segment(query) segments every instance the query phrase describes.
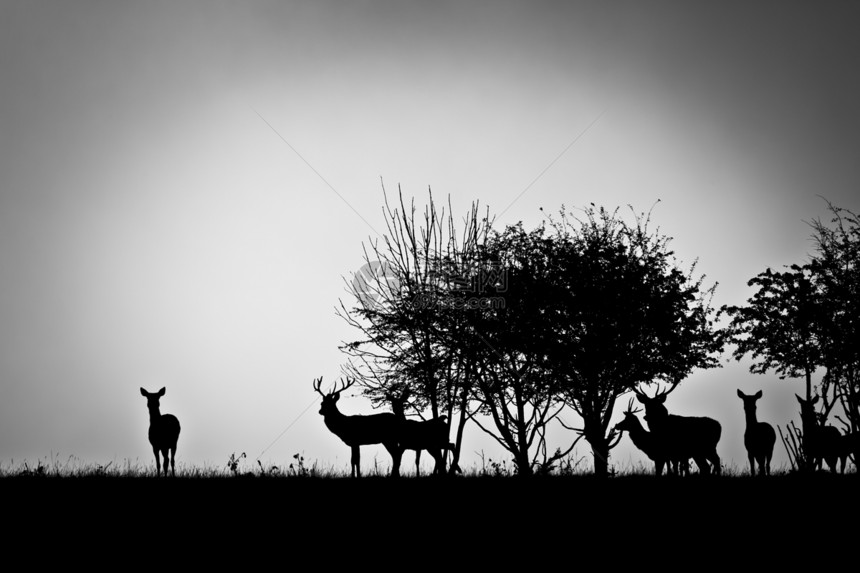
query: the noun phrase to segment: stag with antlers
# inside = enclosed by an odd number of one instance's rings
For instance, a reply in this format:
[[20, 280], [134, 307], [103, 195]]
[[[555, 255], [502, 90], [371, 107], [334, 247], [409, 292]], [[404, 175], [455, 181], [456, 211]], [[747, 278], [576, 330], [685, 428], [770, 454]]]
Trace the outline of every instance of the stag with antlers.
[[756, 401], [762, 397], [763, 393], [759, 391], [754, 395], [746, 395], [738, 389], [737, 394], [742, 401], [745, 414], [746, 427], [744, 435], [744, 444], [747, 451], [750, 465], [751, 477], [756, 475], [755, 464], [758, 463], [761, 475], [769, 475], [774, 446], [776, 438], [776, 434], [772, 426], [765, 422], [758, 422], [756, 414]]
[[667, 390], [658, 391], [653, 398], [638, 390], [634, 390], [637, 398], [645, 407], [645, 418], [650, 430], [667, 450], [667, 456], [671, 459], [694, 459], [702, 474], [721, 473], [721, 462], [716, 448], [721, 435], [721, 425], [715, 420], [705, 417], [688, 417], [669, 414], [665, 404], [666, 396], [674, 390], [678, 383], [676, 382]]
[[383, 413], [371, 415], [345, 415], [338, 410], [337, 403], [340, 393], [352, 386], [356, 379], [349, 379], [338, 388], [325, 394], [321, 391], [322, 377], [313, 382], [314, 390], [323, 397], [319, 413], [323, 416], [326, 427], [351, 448], [351, 472], [353, 477], [360, 476], [360, 445], [382, 444], [392, 457], [391, 477], [399, 477], [399, 469], [402, 452], [398, 437], [402, 421], [392, 413]]
[[836, 427], [822, 425], [819, 421], [819, 417], [815, 410], [815, 405], [818, 401], [818, 396], [806, 401], [795, 395], [801, 407], [801, 418], [803, 430], [803, 441], [804, 453], [808, 460], [811, 461], [813, 470], [818, 470], [822, 468], [823, 462], [827, 463], [831, 471], [836, 472], [837, 459], [841, 464], [841, 473], [844, 473], [848, 453], [845, 439]]
[[407, 449], [416, 451], [416, 476], [420, 475], [419, 467], [421, 451], [426, 450], [435, 459], [434, 474], [444, 474], [446, 470], [446, 452], [454, 447], [449, 441], [447, 416], [442, 416], [428, 420], [410, 420], [405, 417], [405, 405], [409, 397], [408, 389], [400, 396], [391, 398], [392, 408], [394, 413], [400, 421], [400, 430], [399, 443], [402, 451]]
[[657, 476], [662, 475], [663, 467], [667, 466], [667, 472], [681, 475], [689, 473], [689, 459], [675, 460], [669, 458], [669, 453], [665, 444], [661, 443], [653, 433], [645, 429], [636, 414], [642, 409], [633, 409], [633, 399], [630, 399], [627, 409], [624, 413], [624, 420], [615, 425], [613, 431], [617, 433], [627, 431], [633, 444], [655, 463], [655, 472]]

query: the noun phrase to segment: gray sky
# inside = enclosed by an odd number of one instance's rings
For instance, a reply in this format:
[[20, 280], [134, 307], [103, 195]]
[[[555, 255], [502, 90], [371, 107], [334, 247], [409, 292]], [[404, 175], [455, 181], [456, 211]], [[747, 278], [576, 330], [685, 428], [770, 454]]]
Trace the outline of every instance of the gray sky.
[[[176, 414], [182, 423], [178, 461], [223, 466], [232, 451], [256, 456], [292, 421], [296, 422], [263, 457], [282, 465], [298, 452], [321, 464], [347, 468], [349, 451], [322, 425], [311, 384], [314, 376], [334, 380], [344, 359], [336, 346], [356, 335], [333, 313], [347, 277], [362, 265], [362, 243], [382, 229], [380, 179], [423, 203], [428, 186], [463, 214], [473, 199], [489, 206], [500, 224], [538, 225], [542, 212], [595, 204], [646, 209], [661, 198], [653, 216], [685, 265], [699, 258], [699, 269], [719, 284], [716, 303], [741, 304], [749, 294], [745, 281], [766, 268], [804, 261], [812, 248], [805, 220], [828, 215], [823, 197], [860, 212], [859, 6], [851, 3], [747, 2], [470, 2], [203, 2], [1, 2], [0, 35], [0, 464], [52, 454], [97, 463], [128, 458], [150, 463], [145, 402], [137, 389], [168, 387], [161, 411]], [[803, 384], [747, 374], [744, 364], [693, 375], [668, 401], [671, 411], [716, 417], [724, 426], [720, 452], [727, 463], [744, 464], [742, 407], [735, 390], [765, 390], [758, 417], [777, 425], [799, 417], [792, 396]], [[480, 448], [496, 460], [504, 456], [470, 425], [467, 466]], [[366, 400], [357, 396], [340, 402], [346, 413], [368, 412]], [[598, 115], [601, 119], [541, 176], [534, 180]], [[614, 452], [617, 465], [639, 459], [626, 444]], [[274, 133], [260, 115], [336, 190], [337, 194]], [[365, 463], [389, 460], [383, 450], [366, 449]]]

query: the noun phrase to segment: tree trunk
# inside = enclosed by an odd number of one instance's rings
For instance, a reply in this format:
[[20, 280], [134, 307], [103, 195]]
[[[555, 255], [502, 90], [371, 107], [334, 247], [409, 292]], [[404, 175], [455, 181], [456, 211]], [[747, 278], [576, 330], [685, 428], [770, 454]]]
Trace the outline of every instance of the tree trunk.
[[528, 453], [528, 451], [522, 452], [521, 450], [516, 457], [514, 461], [517, 467], [517, 475], [521, 477], [530, 477], [532, 474], [532, 468]]
[[464, 392], [460, 407], [460, 417], [457, 428], [454, 452], [450, 469], [451, 473], [463, 473], [459, 465], [459, 460], [463, 437], [464, 429], [467, 419], [468, 395]]
[[591, 445], [593, 454], [595, 473], [596, 477], [605, 478], [609, 476], [609, 443], [604, 434], [602, 426], [599, 420], [592, 420], [584, 419], [584, 433], [586, 441]]

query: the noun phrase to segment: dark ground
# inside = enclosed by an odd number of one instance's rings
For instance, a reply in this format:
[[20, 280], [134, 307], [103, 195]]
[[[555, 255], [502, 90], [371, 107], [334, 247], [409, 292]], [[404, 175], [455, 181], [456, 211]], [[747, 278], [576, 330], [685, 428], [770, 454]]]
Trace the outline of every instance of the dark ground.
[[[385, 570], [470, 562], [475, 565], [532, 563], [531, 569], [567, 562], [598, 559], [589, 569], [605, 564], [660, 562], [715, 567], [753, 566], [758, 559], [769, 567], [810, 551], [830, 564], [847, 539], [852, 552], [860, 533], [860, 475], [785, 475], [768, 478], [730, 477], [655, 478], [651, 476], [628, 476], [602, 480], [588, 476], [521, 479], [514, 477], [423, 478], [272, 478], [10, 477], [0, 478], [0, 488], [8, 527], [3, 539], [7, 550], [36, 544], [32, 555], [39, 559], [108, 555], [168, 564], [243, 563], [298, 565], [310, 559], [327, 559], [356, 564], [367, 558]], [[125, 565], [107, 560], [105, 566]]]

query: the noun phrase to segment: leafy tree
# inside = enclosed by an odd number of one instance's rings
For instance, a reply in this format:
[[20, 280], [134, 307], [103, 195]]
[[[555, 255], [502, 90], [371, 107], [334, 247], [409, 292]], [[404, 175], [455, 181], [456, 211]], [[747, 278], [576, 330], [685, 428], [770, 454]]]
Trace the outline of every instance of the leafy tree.
[[[553, 380], [548, 343], [555, 335], [558, 297], [553, 291], [558, 282], [550, 275], [555, 269], [552, 261], [553, 241], [544, 236], [543, 227], [528, 234], [519, 224], [493, 234], [479, 253], [476, 268], [479, 273], [489, 273], [498, 279], [484, 295], [502, 295], [478, 300], [492, 300], [504, 304], [488, 304], [464, 311], [464, 315], [470, 334], [462, 339], [476, 359], [476, 387], [473, 395], [478, 413], [486, 415], [492, 423], [473, 417], [475, 423], [511, 454], [518, 474], [525, 477], [534, 473], [535, 467], [545, 472], [570, 451], [576, 442], [564, 451], [558, 449], [548, 454], [546, 435], [548, 425], [560, 414], [565, 405]], [[494, 282], [479, 279], [479, 283]]]
[[561, 383], [560, 394], [584, 422], [580, 431], [592, 448], [596, 475], [607, 475], [609, 451], [618, 443], [609, 427], [616, 399], [641, 385], [662, 381], [675, 383], [684, 379], [693, 369], [715, 367], [723, 345], [722, 337], [715, 326], [716, 311], [709, 306], [714, 287], [703, 288], [703, 278], [693, 278], [694, 266], [686, 273], [680, 270], [668, 245], [671, 238], [649, 229], [650, 216], [638, 215], [633, 224], [626, 223], [617, 213], [591, 206], [581, 218], [570, 217], [562, 208], [560, 220], [552, 222], [555, 232], [552, 275], [556, 297], [553, 336], [548, 345], [552, 350], [552, 377]]
[[736, 347], [732, 355], [738, 360], [749, 354], [754, 359], [749, 372], [763, 374], [773, 370], [782, 377], [806, 377], [806, 400], [812, 398], [812, 375], [821, 362], [821, 352], [819, 320], [821, 309], [821, 299], [810, 268], [793, 265], [785, 272], [774, 272], [769, 268], [749, 281], [747, 286], [756, 287], [756, 291], [744, 307], [730, 306], [724, 308], [732, 318], [727, 334]]
[[829, 226], [817, 219], [810, 223], [817, 252], [808, 265], [819, 291], [820, 309], [817, 317], [820, 340], [821, 362], [827, 369], [822, 383], [822, 394], [827, 394], [826, 390], [829, 385], [833, 388], [848, 418], [845, 422], [851, 431], [857, 432], [860, 428], [860, 217], [848, 209], [839, 208], [828, 202], [832, 217]]
[[[811, 222], [817, 253], [804, 265], [791, 265], [786, 272], [775, 272], [768, 268], [748, 282], [757, 289], [744, 307], [725, 307], [732, 318], [728, 331], [730, 339], [736, 346], [733, 356], [738, 360], [749, 354], [754, 359], [750, 371], [756, 373], [776, 372], [782, 377], [803, 377], [805, 381], [805, 402], [818, 404], [818, 410], [811, 418], [823, 425], [839, 401], [849, 420], [844, 421], [847, 428], [854, 431], [860, 428], [858, 374], [860, 363], [860, 305], [858, 299], [860, 279], [860, 219], [856, 214], [828, 203], [832, 216], [830, 227], [818, 219]], [[808, 443], [796, 426], [791, 425], [786, 446], [799, 467], [804, 468], [810, 463]], [[820, 367], [826, 370], [817, 387], [813, 384], [813, 375]], [[795, 445], [802, 440], [804, 452]]]

